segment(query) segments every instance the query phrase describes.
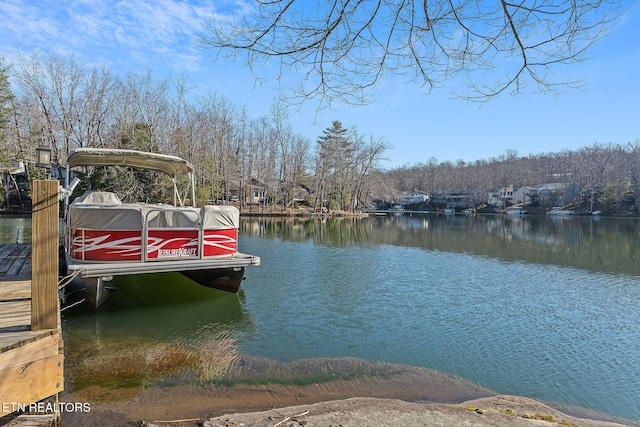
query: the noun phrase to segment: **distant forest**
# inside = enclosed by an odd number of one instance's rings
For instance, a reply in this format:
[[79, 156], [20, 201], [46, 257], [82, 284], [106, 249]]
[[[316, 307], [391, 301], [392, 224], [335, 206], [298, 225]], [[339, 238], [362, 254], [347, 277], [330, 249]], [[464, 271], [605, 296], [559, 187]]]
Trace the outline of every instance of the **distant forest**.
[[432, 193], [439, 190], [469, 193], [475, 197], [473, 204], [486, 203], [488, 194], [491, 190], [510, 186], [517, 187], [549, 183], [572, 183], [577, 185], [585, 203], [593, 201], [594, 209], [613, 214], [628, 214], [639, 213], [640, 185], [640, 140], [624, 144], [604, 143], [595, 143], [576, 150], [564, 150], [556, 152], [519, 156], [517, 151], [508, 149], [501, 156], [470, 162], [459, 161], [455, 162], [439, 162], [433, 157], [426, 162], [393, 169], [384, 173], [387, 179], [396, 189], [407, 192], [419, 192]]
[[[364, 135], [356, 127], [346, 127], [338, 120], [330, 123], [314, 142], [294, 132], [288, 121], [285, 106], [276, 99], [267, 115], [257, 118], [248, 117], [245, 109], [226, 97], [215, 94], [195, 98], [184, 75], [159, 81], [149, 72], [115, 76], [105, 67], [89, 67], [72, 57], [62, 57], [34, 52], [20, 56], [16, 63], [9, 64], [0, 55], [0, 164], [7, 165], [17, 161], [33, 165], [36, 147], [44, 145], [53, 149], [53, 161], [63, 165], [69, 152], [78, 147], [126, 148], [175, 155], [192, 161], [198, 181], [197, 203], [234, 202], [242, 209], [253, 209], [254, 204], [283, 210], [294, 207], [349, 211], [391, 205], [404, 193], [464, 192], [473, 195], [472, 204], [486, 203], [489, 191], [496, 188], [554, 182], [574, 183], [604, 211], [623, 214], [638, 212], [640, 195], [640, 142], [593, 144], [578, 150], [522, 156], [512, 149], [500, 156], [472, 162], [439, 162], [435, 157], [413, 165], [384, 169], [385, 154], [391, 146], [384, 138]], [[164, 181], [146, 181], [120, 188], [132, 199], [142, 200], [152, 192], [163, 194], [157, 187]], [[15, 179], [4, 179], [5, 192], [0, 195], [2, 205], [17, 185]], [[42, 175], [42, 171], [29, 166], [25, 182]]]

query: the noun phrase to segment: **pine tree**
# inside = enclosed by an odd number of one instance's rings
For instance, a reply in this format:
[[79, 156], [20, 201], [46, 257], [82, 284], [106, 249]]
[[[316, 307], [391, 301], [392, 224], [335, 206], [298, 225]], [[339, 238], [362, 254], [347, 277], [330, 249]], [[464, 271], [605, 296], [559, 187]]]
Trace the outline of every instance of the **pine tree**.
[[342, 125], [341, 121], [333, 121], [332, 126], [324, 130], [318, 141], [319, 147], [316, 161], [317, 193], [316, 205], [325, 206], [342, 210], [349, 204], [351, 193], [350, 183], [353, 175], [354, 145], [348, 136], [348, 131]]

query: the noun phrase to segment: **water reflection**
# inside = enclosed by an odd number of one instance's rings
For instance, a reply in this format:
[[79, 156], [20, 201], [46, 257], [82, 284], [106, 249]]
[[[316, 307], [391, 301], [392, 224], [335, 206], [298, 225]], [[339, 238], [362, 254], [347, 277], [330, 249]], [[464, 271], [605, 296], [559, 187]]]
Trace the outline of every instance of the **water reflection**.
[[286, 218], [254, 218], [243, 220], [242, 231], [247, 235], [281, 239], [294, 242], [311, 241], [315, 243], [339, 247], [354, 245], [377, 245], [384, 244], [460, 253], [467, 253], [504, 259], [574, 267], [588, 270], [640, 275], [640, 219], [630, 218], [569, 217], [488, 215], [406, 214], [356, 219], [351, 218], [296, 219]]

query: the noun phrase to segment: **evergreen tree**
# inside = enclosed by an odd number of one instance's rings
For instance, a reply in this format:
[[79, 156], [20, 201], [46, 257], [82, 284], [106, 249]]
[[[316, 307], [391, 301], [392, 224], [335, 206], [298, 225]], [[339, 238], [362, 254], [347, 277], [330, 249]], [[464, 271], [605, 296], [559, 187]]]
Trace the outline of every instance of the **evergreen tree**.
[[350, 184], [353, 176], [354, 144], [350, 139], [347, 131], [340, 121], [333, 121], [332, 126], [324, 130], [318, 140], [319, 148], [316, 164], [317, 188], [318, 199], [316, 205], [343, 210], [348, 206], [351, 195]]

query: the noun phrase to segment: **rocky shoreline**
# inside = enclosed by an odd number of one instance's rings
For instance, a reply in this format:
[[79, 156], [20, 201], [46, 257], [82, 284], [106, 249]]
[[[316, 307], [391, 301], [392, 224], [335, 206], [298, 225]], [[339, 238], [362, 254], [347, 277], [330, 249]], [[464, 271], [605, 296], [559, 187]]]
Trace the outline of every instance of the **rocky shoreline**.
[[420, 403], [403, 401], [394, 399], [356, 398], [283, 408], [260, 412], [230, 414], [208, 419], [199, 424], [204, 427], [221, 427], [244, 426], [266, 427], [271, 426], [292, 427], [296, 426], [315, 427], [340, 426], [377, 427], [390, 426], [416, 427], [431, 426], [437, 427], [474, 426], [517, 426], [548, 426], [559, 425], [564, 426], [603, 427], [624, 426], [625, 424], [574, 417], [532, 399], [515, 396], [501, 395], [472, 400], [457, 404]]

